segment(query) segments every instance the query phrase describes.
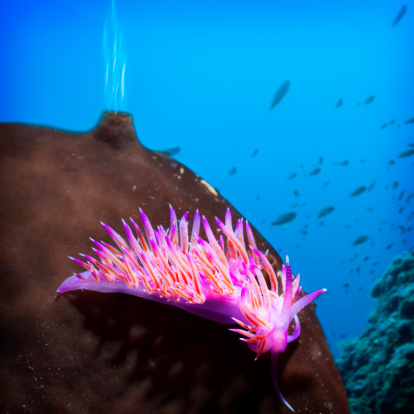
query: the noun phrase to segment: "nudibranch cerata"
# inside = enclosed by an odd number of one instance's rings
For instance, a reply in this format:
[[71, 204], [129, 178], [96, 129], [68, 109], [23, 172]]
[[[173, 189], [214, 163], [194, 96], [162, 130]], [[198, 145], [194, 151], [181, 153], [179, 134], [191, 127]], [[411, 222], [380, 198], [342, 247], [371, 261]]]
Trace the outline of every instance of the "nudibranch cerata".
[[[77, 273], [65, 280], [58, 289], [59, 293], [80, 289], [104, 292], [120, 292], [176, 306], [196, 315], [225, 324], [238, 324], [239, 328], [230, 330], [242, 335], [242, 339], [256, 355], [256, 359], [263, 353], [270, 351], [274, 386], [283, 402], [294, 411], [282, 395], [277, 382], [277, 360], [280, 353], [284, 352], [288, 343], [298, 338], [300, 334], [300, 325], [297, 313], [327, 289], [321, 289], [300, 297], [300, 274], [293, 278], [288, 256], [282, 271], [276, 274], [265, 253], [258, 251], [249, 222], [240, 219], [233, 231], [231, 212], [227, 210], [224, 223], [216, 218], [218, 227], [224, 235], [217, 240], [206, 218], [201, 218], [207, 240], [199, 236], [201, 219], [198, 209], [195, 213], [191, 235], [188, 231], [188, 212], [178, 221], [174, 210], [170, 205], [170, 228], [166, 230], [161, 226], [154, 229], [145, 213], [140, 209], [144, 233], [132, 218], [132, 225], [136, 232], [136, 237], [129, 225], [123, 220], [127, 241], [110, 227], [102, 222], [105, 229], [116, 243], [117, 247], [91, 239], [95, 246], [94, 251], [100, 260], [88, 255], [80, 255], [85, 259], [70, 258], [87, 270], [82, 273]], [[288, 328], [293, 319], [295, 324], [294, 333], [288, 334]], [[247, 236], [248, 248], [245, 243], [244, 228]]]

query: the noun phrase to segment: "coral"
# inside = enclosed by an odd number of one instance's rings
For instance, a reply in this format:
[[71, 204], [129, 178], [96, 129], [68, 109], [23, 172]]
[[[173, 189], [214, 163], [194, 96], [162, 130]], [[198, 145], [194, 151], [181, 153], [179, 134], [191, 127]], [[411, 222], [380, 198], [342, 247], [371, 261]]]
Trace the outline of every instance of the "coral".
[[337, 363], [347, 390], [351, 412], [355, 414], [381, 413], [401, 413], [414, 412], [414, 405], [412, 397], [414, 393], [414, 329], [412, 323], [412, 318], [414, 314], [414, 250], [403, 256], [397, 256], [379, 280], [374, 284], [371, 294], [379, 303], [369, 317], [370, 327], [358, 338], [342, 343], [343, 353]]

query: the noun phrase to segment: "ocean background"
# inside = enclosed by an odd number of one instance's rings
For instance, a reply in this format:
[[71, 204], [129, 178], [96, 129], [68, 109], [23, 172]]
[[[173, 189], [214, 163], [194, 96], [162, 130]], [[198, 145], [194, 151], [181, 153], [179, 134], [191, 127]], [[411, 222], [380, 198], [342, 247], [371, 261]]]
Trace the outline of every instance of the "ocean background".
[[[300, 272], [303, 287], [308, 292], [324, 287], [329, 290], [317, 300], [317, 312], [335, 357], [340, 355], [339, 342], [360, 335], [368, 325], [367, 319], [375, 304], [370, 294], [372, 286], [398, 254], [413, 248], [414, 202], [414, 156], [399, 158], [400, 153], [414, 146], [414, 124], [405, 122], [414, 116], [414, 2], [353, 0], [341, 1], [154, 1], [18, 1], [1, 3], [0, 24], [0, 122], [21, 122], [80, 132], [95, 128], [104, 110], [116, 110], [132, 114], [138, 136], [144, 145], [155, 150], [179, 147], [174, 157], [206, 180], [226, 198], [260, 231], [282, 256], [288, 254], [295, 274]], [[270, 110], [275, 94], [286, 80], [291, 83], [286, 95]], [[292, 211], [298, 215], [285, 225], [272, 225], [281, 214]], [[393, 22], [404, 4], [408, 7], [405, 16], [393, 27]], [[331, 213], [318, 219], [319, 211], [328, 206], [335, 207]], [[351, 197], [351, 193], [359, 186], [368, 187], [362, 194]], [[364, 243], [353, 245], [358, 236], [368, 236]]]

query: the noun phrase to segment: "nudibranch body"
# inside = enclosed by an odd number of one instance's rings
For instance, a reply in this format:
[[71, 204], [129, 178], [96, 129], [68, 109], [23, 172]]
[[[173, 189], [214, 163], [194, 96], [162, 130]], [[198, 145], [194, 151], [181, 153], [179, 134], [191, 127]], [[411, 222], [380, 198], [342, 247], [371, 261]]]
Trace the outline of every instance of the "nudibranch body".
[[[187, 212], [178, 222], [174, 209], [170, 206], [170, 228], [166, 231], [161, 225], [154, 229], [145, 213], [140, 209], [144, 232], [130, 219], [137, 236], [123, 219], [126, 240], [103, 222], [102, 225], [116, 243], [117, 247], [91, 239], [95, 246], [94, 251], [100, 260], [87, 255], [81, 255], [85, 260], [71, 259], [85, 268], [85, 272], [75, 274], [67, 279], [58, 289], [59, 293], [79, 289], [107, 292], [120, 292], [173, 305], [199, 316], [225, 324], [238, 324], [240, 328], [231, 330], [242, 335], [249, 348], [256, 353], [256, 359], [263, 353], [270, 351], [272, 356], [272, 372], [274, 385], [281, 399], [293, 411], [281, 393], [277, 380], [276, 364], [278, 355], [284, 351], [288, 343], [299, 337], [300, 325], [297, 313], [327, 289], [321, 289], [300, 297], [299, 273], [294, 280], [288, 258], [280, 273], [276, 274], [265, 253], [258, 251], [249, 223], [240, 219], [233, 231], [231, 212], [227, 210], [224, 223], [216, 218], [217, 225], [224, 235], [217, 241], [207, 220], [196, 211], [191, 234], [188, 230]], [[208, 240], [199, 237], [201, 220]], [[288, 328], [293, 319], [295, 324], [294, 332], [288, 335]], [[247, 236], [248, 248], [245, 243], [244, 228]]]

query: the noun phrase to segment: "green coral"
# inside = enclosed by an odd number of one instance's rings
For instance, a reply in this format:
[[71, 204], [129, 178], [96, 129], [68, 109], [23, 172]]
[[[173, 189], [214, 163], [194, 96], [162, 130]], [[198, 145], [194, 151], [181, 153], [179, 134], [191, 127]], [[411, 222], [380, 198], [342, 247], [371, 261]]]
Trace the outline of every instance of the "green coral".
[[414, 411], [413, 395], [414, 395], [414, 327], [412, 321], [414, 314], [414, 251], [403, 256], [397, 256], [391, 265], [374, 285], [371, 294], [378, 301], [378, 305], [369, 317], [370, 326], [359, 338], [353, 339], [342, 344], [342, 356], [337, 362], [345, 384], [349, 398], [349, 403], [353, 414], [391, 413], [402, 414]]

